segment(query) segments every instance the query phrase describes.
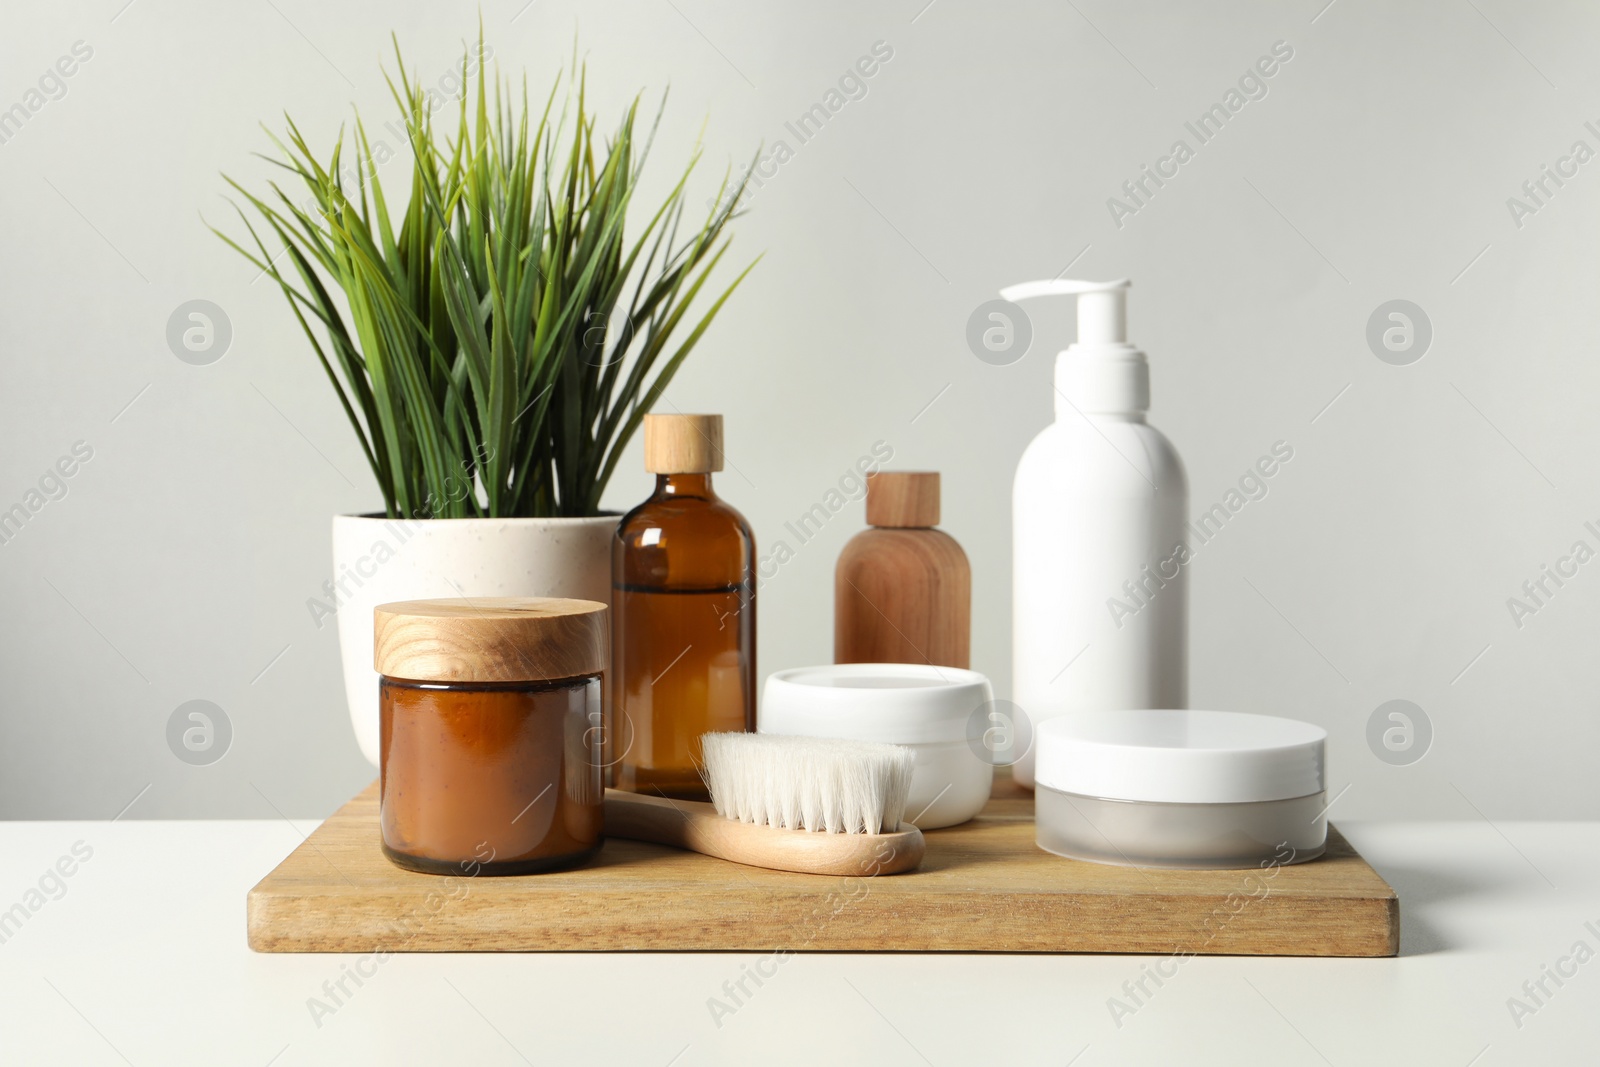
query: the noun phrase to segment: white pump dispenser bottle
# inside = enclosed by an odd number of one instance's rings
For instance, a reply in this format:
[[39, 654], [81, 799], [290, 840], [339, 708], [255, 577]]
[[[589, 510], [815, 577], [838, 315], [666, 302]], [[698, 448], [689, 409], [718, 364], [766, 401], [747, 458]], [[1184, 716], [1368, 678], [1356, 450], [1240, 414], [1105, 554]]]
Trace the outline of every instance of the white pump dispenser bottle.
[[[1101, 283], [1067, 280], [1024, 283], [1000, 291], [1010, 301], [1057, 294], [1078, 297], [1078, 338], [1058, 355], [1055, 368], [1056, 420], [1032, 441], [1018, 465], [1014, 486], [1013, 701], [1034, 727], [1046, 719], [1074, 712], [1141, 708], [1180, 709], [1187, 706], [1187, 483], [1182, 463], [1170, 442], [1144, 420], [1149, 404], [1149, 371], [1145, 354], [1126, 341], [1126, 298], [1129, 280]], [[1032, 747], [1013, 764], [1016, 780], [1030, 788], [1035, 784]]]

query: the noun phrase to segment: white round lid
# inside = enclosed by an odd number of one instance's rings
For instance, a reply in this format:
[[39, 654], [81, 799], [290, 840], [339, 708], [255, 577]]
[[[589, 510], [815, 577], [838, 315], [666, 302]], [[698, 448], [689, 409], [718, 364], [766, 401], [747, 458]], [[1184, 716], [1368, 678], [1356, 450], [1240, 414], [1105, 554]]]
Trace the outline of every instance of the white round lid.
[[1323, 792], [1326, 731], [1312, 724], [1272, 716], [1204, 710], [1117, 710], [1068, 714], [1045, 721], [1036, 728], [1036, 783], [1040, 786], [1084, 796], [1133, 801], [1173, 803], [1222, 803], [1272, 801]]
[[758, 721], [758, 732], [904, 744], [965, 741], [970, 716], [993, 700], [989, 680], [977, 671], [918, 664], [836, 664], [774, 672], [766, 681]]

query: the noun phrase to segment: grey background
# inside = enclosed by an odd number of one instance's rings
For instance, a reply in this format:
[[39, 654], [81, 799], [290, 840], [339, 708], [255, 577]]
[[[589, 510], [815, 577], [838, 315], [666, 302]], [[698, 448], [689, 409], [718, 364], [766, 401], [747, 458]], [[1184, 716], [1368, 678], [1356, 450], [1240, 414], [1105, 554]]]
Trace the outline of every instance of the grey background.
[[[1193, 564], [1192, 703], [1303, 717], [1329, 728], [1337, 817], [1595, 818], [1598, 560], [1516, 628], [1505, 602], [1600, 520], [1595, 398], [1600, 160], [1592, 161], [1518, 228], [1506, 200], [1600, 121], [1600, 9], [1582, 4], [1440, 3], [933, 3], [738, 5], [691, 0], [590, 4], [485, 0], [481, 17], [500, 67], [546, 86], [579, 37], [604, 126], [641, 86], [673, 94], [651, 170], [663, 189], [706, 121], [696, 200], [708, 198], [723, 167], [781, 139], [795, 150], [737, 224], [737, 256], [767, 255], [668, 393], [679, 410], [725, 411], [732, 463], [719, 486], [752, 520], [765, 550], [880, 438], [895, 448], [894, 466], [945, 472], [945, 526], [969, 550], [974, 570], [974, 662], [1008, 695], [1010, 481], [1020, 450], [1051, 417], [1051, 355], [1072, 339], [1071, 308], [1035, 306], [1033, 351], [1009, 367], [979, 362], [963, 342], [968, 313], [1004, 284], [1059, 274], [1134, 278], [1130, 330], [1154, 363], [1153, 418], [1185, 456], [1197, 515], [1282, 439], [1295, 455]], [[12, 106], [79, 39], [94, 55], [0, 150], [0, 336], [5, 404], [0, 510], [16, 502], [80, 439], [94, 456], [0, 553], [0, 817], [322, 816], [371, 778], [347, 727], [334, 626], [315, 627], [305, 605], [329, 572], [329, 515], [370, 509], [379, 498], [329, 388], [276, 292], [206, 231], [202, 219], [230, 226], [220, 170], [259, 186], [269, 169], [254, 158], [286, 109], [323, 151], [355, 102], [374, 125], [394, 116], [381, 75], [392, 28], [416, 72], [434, 82], [476, 32], [476, 3], [104, 2], [13, 6], [0, 45], [0, 108]], [[830, 658], [832, 563], [863, 516], [855, 503], [761, 590], [761, 673]], [[1295, 54], [1225, 129], [1119, 229], [1106, 202], [1281, 39]], [[164, 339], [172, 310], [193, 299], [214, 300], [232, 320], [231, 350], [208, 367], [177, 360]], [[1432, 320], [1432, 348], [1408, 367], [1382, 363], [1365, 343], [1368, 315], [1395, 298], [1416, 302]], [[165, 736], [174, 708], [199, 698], [226, 709], [234, 737], [225, 759], [199, 767], [174, 757]], [[1395, 766], [1368, 750], [1368, 717], [1396, 698], [1424, 708], [1434, 735], [1425, 759]], [[867, 87], [804, 146], [786, 128], [881, 39], [895, 51]], [[607, 497], [620, 510], [644, 496], [648, 478], [630, 461]]]

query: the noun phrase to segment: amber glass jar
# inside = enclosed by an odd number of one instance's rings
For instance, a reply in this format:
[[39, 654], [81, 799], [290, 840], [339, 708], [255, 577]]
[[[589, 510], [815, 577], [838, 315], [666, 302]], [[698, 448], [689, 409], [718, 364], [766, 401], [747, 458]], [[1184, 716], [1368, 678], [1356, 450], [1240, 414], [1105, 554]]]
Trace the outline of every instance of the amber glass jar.
[[380, 821], [384, 853], [397, 865], [415, 871], [462, 876], [524, 874], [576, 865], [599, 850], [602, 825], [602, 679], [609, 652], [607, 606], [593, 601], [550, 599], [466, 599], [398, 602], [375, 609], [375, 666], [380, 675]]
[[608, 732], [616, 783], [620, 789], [684, 799], [708, 799], [699, 771], [702, 756], [699, 737], [706, 732], [749, 731], [755, 728], [755, 542], [746, 519], [713, 492], [711, 474], [722, 469], [722, 418], [716, 415], [647, 415], [644, 423], [646, 467], [657, 475], [655, 494], [621, 518], [613, 550], [613, 726]]

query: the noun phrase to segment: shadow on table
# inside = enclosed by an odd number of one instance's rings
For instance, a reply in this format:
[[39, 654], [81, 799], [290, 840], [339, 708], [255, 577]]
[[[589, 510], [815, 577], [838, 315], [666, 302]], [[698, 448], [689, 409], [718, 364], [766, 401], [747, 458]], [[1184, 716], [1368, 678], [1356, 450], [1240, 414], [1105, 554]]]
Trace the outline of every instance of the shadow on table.
[[1459, 872], [1422, 867], [1413, 867], [1386, 862], [1374, 867], [1397, 893], [1400, 901], [1400, 956], [1418, 956], [1465, 946], [1450, 943], [1436, 925], [1430, 922], [1427, 913], [1434, 904], [1484, 891], [1495, 886], [1494, 880], [1462, 877]]

